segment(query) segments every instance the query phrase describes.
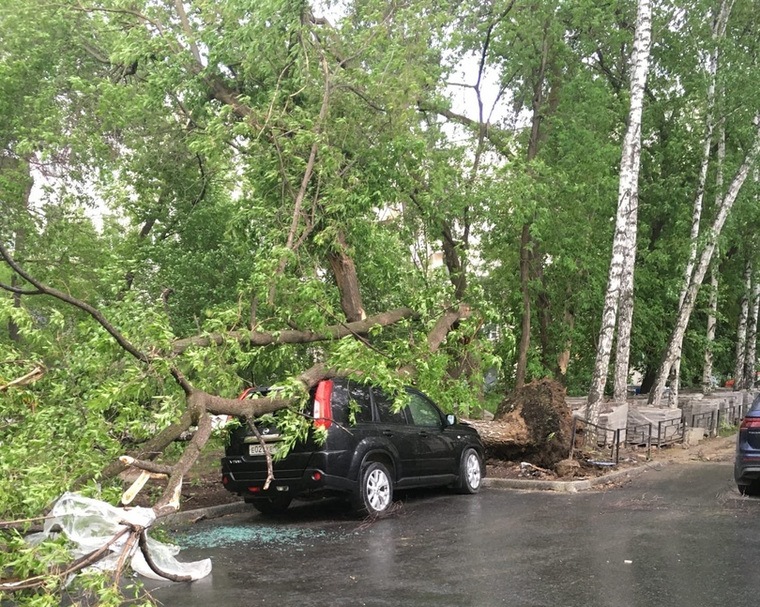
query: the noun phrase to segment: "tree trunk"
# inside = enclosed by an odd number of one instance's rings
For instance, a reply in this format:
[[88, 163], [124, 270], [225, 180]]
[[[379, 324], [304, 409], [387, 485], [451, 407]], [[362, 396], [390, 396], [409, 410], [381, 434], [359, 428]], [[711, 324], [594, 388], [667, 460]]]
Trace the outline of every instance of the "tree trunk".
[[558, 370], [558, 380], [564, 385], [566, 385], [566, 376], [571, 354], [572, 340], [572, 334], [575, 322], [575, 316], [572, 308], [566, 299], [563, 315], [563, 319], [564, 327], [567, 332], [567, 337], [564, 342], [564, 347], [558, 356], [557, 364]]
[[715, 338], [717, 319], [718, 287], [718, 274], [716, 261], [713, 261], [711, 268], [710, 293], [709, 297], [706, 338], [706, 345], [704, 355], [704, 363], [702, 377], [702, 392], [709, 395], [713, 390], [714, 385], [712, 380], [713, 372], [713, 353]]
[[[586, 408], [586, 421], [597, 424], [600, 412], [607, 376], [619, 306], [623, 294], [632, 293], [633, 269], [635, 261], [636, 226], [638, 183], [640, 161], [641, 125], [645, 87], [649, 68], [649, 55], [651, 38], [652, 8], [650, 0], [639, 0], [637, 14], [636, 30], [632, 55], [632, 73], [630, 89], [630, 107], [629, 118], [622, 151], [616, 223], [608, 281], [597, 348], [597, 354]], [[620, 369], [616, 376], [627, 377], [628, 360], [625, 352], [629, 344], [623, 344], [620, 355]], [[630, 327], [624, 326], [627, 334], [621, 335], [617, 342], [628, 342], [630, 338]]]
[[632, 327], [634, 304], [633, 280], [636, 254], [638, 194], [638, 186], [634, 184], [635, 191], [631, 193], [632, 199], [636, 200], [635, 208], [629, 213], [627, 233], [628, 242], [626, 246], [628, 252], [625, 258], [621, 279], [618, 322], [617, 327], [617, 341], [614, 388], [614, 401], [620, 404], [624, 403], [627, 397], [627, 390], [630, 353], [630, 338]]
[[744, 288], [740, 302], [740, 310], [738, 319], [736, 343], [735, 351], [734, 390], [741, 390], [745, 384], [745, 377], [744, 373], [746, 364], [747, 326], [748, 322], [750, 299], [750, 295], [752, 287], [752, 262], [748, 259], [745, 265], [744, 282]]
[[[520, 245], [520, 278], [523, 306], [523, 311], [521, 323], [521, 336], [518, 349], [518, 357], [516, 371], [515, 390], [524, 387], [526, 374], [528, 353], [530, 346], [531, 316], [531, 293], [530, 284], [532, 276], [531, 267], [535, 260], [534, 243], [531, 233], [532, 222], [526, 222], [522, 227]], [[541, 61], [533, 86], [531, 129], [527, 152], [527, 159], [529, 163], [537, 157], [541, 135], [542, 108], [544, 100], [544, 89], [549, 49], [548, 24], [545, 25], [543, 39]]]
[[757, 272], [755, 272], [753, 278], [752, 302], [751, 302], [747, 332], [747, 341], [745, 357], [744, 378], [745, 380], [742, 388], [746, 390], [751, 390], [755, 383], [756, 371], [756, 348], [757, 338], [758, 316], [760, 312], [760, 283]]
[[736, 174], [729, 187], [719, 204], [717, 214], [708, 235], [683, 303], [678, 312], [676, 323], [664, 353], [658, 374], [658, 378], [650, 394], [649, 403], [655, 406], [659, 406], [666, 380], [681, 347], [690, 316], [696, 301], [696, 297], [710, 263], [719, 236], [727, 218], [752, 166], [760, 153], [760, 120], [758, 120], [758, 127], [752, 147]]
[[[459, 248], [453, 234], [452, 227], [448, 221], [443, 221], [441, 227], [443, 255], [443, 259], [448, 271], [449, 278], [455, 290], [455, 297], [456, 301], [463, 301], [465, 297], [467, 286], [467, 279], [465, 263], [465, 258], [460, 253]], [[466, 249], [468, 243], [465, 241], [460, 246]]]

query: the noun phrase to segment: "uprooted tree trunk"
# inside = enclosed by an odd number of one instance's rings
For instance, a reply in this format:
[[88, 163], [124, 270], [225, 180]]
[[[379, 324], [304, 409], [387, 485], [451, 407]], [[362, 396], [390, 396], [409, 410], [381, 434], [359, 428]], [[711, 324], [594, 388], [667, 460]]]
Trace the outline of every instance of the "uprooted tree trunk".
[[541, 379], [530, 383], [508, 395], [499, 405], [493, 421], [468, 420], [480, 433], [488, 456], [499, 459], [522, 459], [541, 467], [551, 468], [569, 456], [571, 443], [572, 423], [571, 411], [565, 400], [565, 388], [555, 380]]

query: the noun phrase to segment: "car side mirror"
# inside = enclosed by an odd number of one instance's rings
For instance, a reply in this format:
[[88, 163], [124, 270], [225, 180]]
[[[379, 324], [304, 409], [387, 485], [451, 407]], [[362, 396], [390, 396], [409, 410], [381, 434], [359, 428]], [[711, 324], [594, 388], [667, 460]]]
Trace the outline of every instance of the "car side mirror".
[[445, 418], [445, 425], [448, 426], [452, 426], [456, 424], [457, 423], [457, 419], [455, 415], [453, 414], [447, 414]]

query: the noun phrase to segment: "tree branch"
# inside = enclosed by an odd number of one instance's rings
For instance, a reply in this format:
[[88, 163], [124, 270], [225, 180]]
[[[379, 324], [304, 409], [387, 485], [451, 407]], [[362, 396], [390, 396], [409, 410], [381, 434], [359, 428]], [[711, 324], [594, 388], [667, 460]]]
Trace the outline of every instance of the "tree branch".
[[408, 318], [414, 318], [418, 315], [408, 307], [399, 309], [375, 315], [364, 320], [330, 326], [319, 332], [307, 331], [287, 330], [276, 332], [252, 331], [248, 332], [238, 331], [231, 331], [227, 333], [216, 333], [205, 336], [198, 336], [177, 340], [172, 345], [172, 350], [175, 355], [180, 354], [192, 346], [201, 347], [208, 347], [214, 345], [221, 345], [227, 340], [233, 340], [241, 344], [256, 347], [283, 344], [302, 344], [330, 340], [337, 340], [348, 336], [366, 334], [374, 327], [391, 325]]
[[0, 281], [0, 288], [9, 292], [20, 295], [36, 295], [43, 294], [43, 292], [39, 290], [25, 290], [20, 288], [5, 284]]
[[463, 126], [467, 127], [478, 132], [483, 132], [485, 137], [498, 151], [502, 155], [508, 159], [512, 158], [514, 154], [510, 147], [512, 140], [510, 133], [489, 123], [484, 124], [480, 121], [474, 120], [468, 117], [454, 112], [447, 108], [439, 107], [420, 101], [418, 104], [418, 110], [422, 112], [429, 112], [437, 114]]
[[[286, 241], [286, 248], [290, 251], [294, 251], [294, 243], [298, 226], [300, 222], [301, 210], [314, 170], [322, 132], [328, 113], [331, 89], [330, 74], [326, 60], [322, 57], [322, 66], [324, 77], [324, 88], [322, 102], [314, 133], [315, 140], [312, 145], [299, 189], [296, 196], [291, 224]], [[287, 264], [287, 256], [283, 256], [280, 261], [275, 272], [275, 276], [279, 276], [284, 271]], [[275, 285], [273, 281], [269, 291], [268, 302], [273, 304], [275, 293]]]
[[34, 286], [43, 294], [51, 296], [75, 307], [87, 313], [99, 323], [115, 340], [121, 347], [139, 361], [149, 363], [153, 360], [146, 354], [140, 351], [133, 345], [114, 327], [108, 321], [96, 308], [65, 293], [42, 283], [25, 271], [12, 257], [6, 248], [0, 242], [0, 255], [13, 270], [28, 282]]
[[27, 385], [36, 381], [44, 375], [46, 369], [42, 366], [36, 366], [32, 371], [4, 385], [0, 386], [0, 393], [5, 391], [11, 387], [23, 385]]
[[[0, 242], [0, 255], [11, 268], [20, 276], [39, 290], [41, 294], [47, 295], [69, 304], [87, 313], [103, 327], [124, 350], [143, 363], [150, 364], [158, 358], [147, 354], [139, 350], [110, 323], [100, 311], [89, 304], [78, 299], [68, 294], [46, 285], [29, 274], [15, 261], [7, 249]], [[171, 367], [169, 371], [187, 395], [192, 391], [192, 387], [181, 372], [175, 367]]]
[[139, 546], [147, 565], [148, 565], [153, 572], [164, 578], [174, 582], [183, 582], [192, 581], [192, 576], [182, 576], [163, 571], [157, 565], [150, 554], [147, 542], [147, 533], [144, 529], [139, 536]]

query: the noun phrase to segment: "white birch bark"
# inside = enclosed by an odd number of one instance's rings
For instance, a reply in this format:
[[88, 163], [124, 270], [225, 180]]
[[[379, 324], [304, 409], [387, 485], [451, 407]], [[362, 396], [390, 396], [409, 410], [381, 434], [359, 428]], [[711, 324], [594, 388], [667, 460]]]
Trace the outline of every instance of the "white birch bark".
[[755, 272], [752, 280], [753, 284], [752, 299], [749, 314], [747, 330], [747, 337], [744, 370], [744, 383], [741, 389], [750, 390], [754, 386], [756, 374], [756, 350], [757, 338], [758, 316], [760, 313], [760, 283], [758, 273]]
[[751, 168], [755, 163], [760, 152], [760, 115], [755, 120], [757, 129], [752, 147], [733, 179], [727, 191], [720, 202], [716, 216], [708, 234], [682, 305], [679, 310], [675, 326], [672, 332], [654, 385], [651, 391], [649, 402], [655, 406], [659, 406], [667, 377], [681, 347], [690, 316], [696, 301], [696, 297], [710, 263], [719, 236], [727, 218]]
[[[714, 390], [713, 377], [713, 352], [717, 322], [718, 284], [718, 261], [714, 260], [711, 267], [711, 288], [708, 309], [706, 344], [704, 355], [704, 361], [702, 381], [702, 389], [704, 394], [709, 394]], [[726, 150], [725, 131], [725, 120], [723, 119], [719, 130], [716, 173], [716, 208], [718, 207], [723, 188], [723, 170]], [[716, 258], [718, 257], [716, 245]]]
[[[718, 286], [718, 277], [717, 258], [711, 263], [710, 282], [710, 290], [708, 308], [706, 336], [706, 345], [704, 353], [704, 361], [702, 377], [702, 392], [706, 395], [712, 393], [714, 386], [712, 377], [713, 375], [713, 352], [715, 339], [717, 320]], [[716, 258], [718, 257], [716, 248]]]
[[[632, 295], [633, 265], [635, 261], [637, 212], [638, 208], [638, 180], [640, 163], [641, 127], [644, 93], [649, 67], [649, 56], [651, 41], [652, 9], [651, 0], [638, 0], [637, 18], [632, 55], [632, 72], [630, 90], [630, 107], [628, 125], [623, 143], [620, 170], [620, 178], [616, 222], [610, 267], [597, 349], [596, 361], [589, 391], [586, 421], [597, 424], [606, 382], [621, 295], [629, 289], [628, 281]], [[630, 328], [625, 340], [629, 342]], [[627, 357], [626, 353], [626, 372], [627, 377]]]
[[752, 265], [750, 259], [745, 263], [744, 284], [744, 288], [740, 303], [740, 310], [738, 319], [735, 355], [734, 383], [733, 390], [741, 390], [745, 383], [745, 377], [744, 373], [746, 360], [747, 326], [748, 321], [750, 300], [752, 285]]
[[[686, 292], [691, 281], [697, 256], [704, 195], [710, 158], [710, 152], [713, 138], [716, 89], [716, 82], [719, 54], [719, 42], [724, 36], [728, 18], [733, 4], [733, 0], [723, 0], [717, 16], [714, 22], [712, 32], [713, 48], [707, 60], [706, 70], [708, 77], [707, 102], [707, 112], [705, 120], [705, 132], [703, 142], [702, 159], [693, 206], [690, 236], [690, 247], [689, 256], [684, 271], [683, 285], [679, 297], [679, 309], [683, 304]], [[679, 345], [677, 355], [669, 375], [671, 379], [668, 403], [670, 408], [677, 408], [680, 384], [681, 345]]]
[[679, 298], [679, 307], [683, 305], [683, 301], [693, 273], [697, 255], [697, 246], [700, 229], [704, 195], [709, 165], [711, 147], [713, 138], [717, 72], [719, 56], [719, 44], [725, 34], [728, 19], [734, 0], [723, 0], [712, 31], [713, 48], [707, 60], [706, 70], [708, 77], [708, 82], [704, 139], [703, 144], [702, 160], [693, 207], [690, 237], [690, 252], [684, 272], [684, 282]]
[[617, 346], [615, 359], [614, 390], [613, 397], [616, 403], [621, 404], [626, 401], [630, 355], [630, 337], [631, 333], [634, 307], [634, 273], [636, 253], [638, 196], [638, 178], [632, 187], [631, 198], [635, 203], [628, 214], [626, 247], [628, 252], [624, 259], [624, 263], [622, 271], [619, 301], [619, 311], [617, 327]]

